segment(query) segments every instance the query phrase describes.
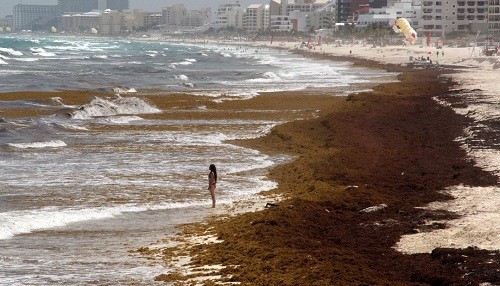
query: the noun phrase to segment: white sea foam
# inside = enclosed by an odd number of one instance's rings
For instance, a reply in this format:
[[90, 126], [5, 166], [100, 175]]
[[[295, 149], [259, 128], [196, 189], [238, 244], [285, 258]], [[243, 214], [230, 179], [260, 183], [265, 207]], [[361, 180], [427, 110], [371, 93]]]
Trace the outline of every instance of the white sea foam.
[[40, 60], [37, 58], [17, 58], [14, 60], [21, 62], [34, 62]]
[[134, 97], [120, 97], [115, 99], [109, 100], [97, 97], [88, 104], [83, 106], [78, 110], [74, 111], [72, 114], [72, 118], [77, 119], [89, 119], [95, 117], [110, 116], [121, 115], [144, 114], [157, 113], [161, 111], [155, 107], [150, 105], [140, 98]]
[[43, 48], [50, 50], [69, 51], [82, 51], [97, 52], [101, 52], [105, 51], [101, 48], [95, 48], [90, 46], [90, 43], [83, 43], [65, 42], [67, 43], [71, 45], [72, 46], [46, 46]]
[[23, 53], [19, 51], [17, 51], [11, 48], [4, 48], [0, 47], [0, 53], [3, 53], [8, 54], [14, 56], [23, 56]]
[[52, 97], [51, 100], [54, 104], [57, 104], [63, 107], [74, 108], [78, 107], [77, 106], [73, 105], [66, 105], [63, 101], [61, 97]]
[[48, 52], [42, 48], [30, 48], [31, 52], [35, 55], [41, 56], [44, 57], [51, 57], [56, 56], [56, 54], [51, 52]]
[[135, 121], [139, 121], [144, 120], [144, 119], [138, 116], [114, 116], [116, 117], [111, 117], [107, 119], [108, 122], [116, 124], [126, 124]]
[[58, 209], [54, 207], [49, 207], [38, 210], [14, 211], [0, 213], [0, 240], [10, 239], [16, 235], [65, 226], [69, 224], [85, 221], [112, 218], [121, 215], [125, 213], [140, 212], [151, 210], [173, 209], [199, 205], [199, 203], [193, 202], [173, 202], [154, 205], [139, 205], [131, 204], [107, 207], [75, 209]]
[[8, 65], [8, 63], [1, 59], [0, 60], [0, 65]]
[[114, 88], [113, 89], [114, 93], [117, 94], [124, 94], [133, 93], [137, 93], [137, 90], [134, 88], [126, 88], [120, 87], [116, 87]]
[[181, 85], [185, 87], [194, 88], [194, 84], [193, 83], [189, 83], [188, 82], [184, 83], [181, 83]]
[[178, 65], [184, 66], [191, 65], [194, 63], [190, 61], [181, 61], [183, 62], [171, 63], [170, 66], [172, 67], [176, 67]]
[[56, 123], [56, 125], [60, 126], [60, 127], [68, 130], [83, 131], [88, 131], [89, 129], [85, 127], [76, 125], [60, 123]]
[[190, 79], [185, 75], [176, 75], [175, 78], [183, 81], [187, 81]]
[[281, 79], [276, 73], [268, 71], [268, 72], [263, 73], [261, 78], [251, 79], [247, 80], [247, 82], [251, 82], [255, 83], [264, 82], [276, 81], [280, 81]]
[[34, 149], [53, 148], [64, 147], [68, 145], [64, 142], [60, 140], [53, 140], [51, 141], [40, 142], [22, 143], [7, 143], [9, 146], [22, 149]]

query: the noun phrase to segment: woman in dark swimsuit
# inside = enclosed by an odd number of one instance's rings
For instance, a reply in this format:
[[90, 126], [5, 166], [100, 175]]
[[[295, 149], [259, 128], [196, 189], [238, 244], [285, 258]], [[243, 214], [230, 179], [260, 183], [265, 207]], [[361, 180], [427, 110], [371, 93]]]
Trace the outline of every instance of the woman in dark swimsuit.
[[217, 180], [217, 173], [216, 168], [214, 164], [211, 164], [209, 167], [210, 172], [208, 176], [209, 182], [208, 191], [209, 189], [212, 200], [212, 208], [215, 208], [215, 192]]

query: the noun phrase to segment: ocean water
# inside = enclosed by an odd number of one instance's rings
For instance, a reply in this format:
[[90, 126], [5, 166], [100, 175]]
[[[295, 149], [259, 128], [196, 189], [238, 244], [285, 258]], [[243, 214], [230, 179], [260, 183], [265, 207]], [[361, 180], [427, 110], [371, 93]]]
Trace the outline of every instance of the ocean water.
[[[315, 60], [283, 51], [232, 46], [196, 45], [110, 39], [45, 37], [0, 37], [0, 285], [152, 285], [154, 276], [169, 270], [130, 251], [161, 240], [174, 233], [176, 224], [200, 220], [211, 214], [206, 185], [208, 165], [214, 163], [219, 166], [218, 202], [223, 204], [254, 197], [257, 193], [274, 188], [276, 184], [265, 177], [265, 169], [288, 159], [283, 156], [270, 157], [257, 151], [229, 144], [226, 140], [261, 137], [283, 121], [248, 119], [148, 119], [147, 115], [165, 112], [143, 98], [141, 94], [167, 95], [178, 92], [188, 93], [218, 102], [226, 100], [244, 100], [265, 91], [303, 90], [315, 93], [336, 91], [339, 95], [366, 89], [369, 85], [394, 79], [394, 75], [386, 72], [352, 67], [348, 63]], [[23, 100], [3, 101], [1, 92], [20, 91], [55, 91], [60, 90], [106, 91], [110, 96], [98, 96], [81, 106], [71, 106], [55, 94], [50, 101]], [[49, 114], [18, 118], [2, 118], [2, 110], [44, 109]], [[199, 106], [198, 112], [207, 112], [205, 106]]]

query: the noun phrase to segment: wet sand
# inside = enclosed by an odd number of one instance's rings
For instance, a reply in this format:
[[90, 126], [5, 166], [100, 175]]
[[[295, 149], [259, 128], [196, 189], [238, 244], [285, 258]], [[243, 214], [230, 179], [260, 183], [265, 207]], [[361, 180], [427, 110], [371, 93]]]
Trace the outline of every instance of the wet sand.
[[[428, 223], [432, 221], [457, 218], [455, 214], [444, 211], [433, 211], [421, 208], [431, 202], [452, 199], [441, 191], [447, 187], [462, 184], [473, 186], [489, 186], [497, 184], [498, 178], [474, 166], [458, 143], [454, 139], [460, 136], [469, 119], [436, 102], [434, 96], [446, 97], [451, 95], [455, 83], [439, 75], [453, 71], [438, 69], [414, 69], [351, 58], [355, 65], [371, 66], [401, 73], [398, 82], [379, 85], [372, 91], [336, 98], [334, 106], [324, 108], [317, 118], [291, 122], [276, 127], [265, 138], [237, 143], [271, 154], [284, 152], [298, 157], [293, 162], [278, 166], [270, 171], [270, 177], [279, 183], [279, 187], [270, 193], [282, 195], [286, 199], [261, 211], [247, 213], [183, 227], [183, 242], [178, 247], [162, 249], [163, 260], [168, 264], [182, 256], [192, 257], [178, 270], [155, 277], [160, 281], [175, 282], [188, 285], [203, 281], [207, 285], [228, 282], [240, 282], [244, 285], [476, 285], [487, 282], [497, 286], [500, 282], [500, 252], [479, 250], [475, 248], [459, 249], [436, 249], [429, 254], [405, 255], [395, 250], [394, 246], [402, 235], [446, 227], [440, 223]], [[312, 56], [340, 59], [347, 58], [308, 54]], [[156, 254], [148, 249], [142, 249], [144, 254]]]
[[[430, 254], [405, 255], [393, 249], [401, 235], [446, 227], [442, 224], [428, 224], [431, 220], [453, 219], [457, 215], [443, 211], [435, 212], [420, 208], [431, 202], [452, 199], [439, 191], [454, 185], [488, 186], [497, 184], [498, 178], [475, 167], [455, 140], [470, 120], [433, 101], [432, 96], [450, 97], [455, 83], [439, 75], [450, 71], [434, 69], [414, 70], [394, 65], [384, 65], [370, 61], [316, 54], [307, 55], [336, 60], [350, 60], [356, 65], [369, 66], [402, 73], [398, 78], [400, 82], [379, 85], [372, 91], [341, 97], [326, 94], [311, 96], [299, 92], [266, 94], [246, 101], [225, 101], [217, 104], [213, 99], [180, 94], [167, 96], [155, 94], [141, 94], [165, 112], [143, 116], [147, 118], [248, 118], [292, 121], [277, 127], [266, 137], [257, 140], [234, 142], [272, 154], [288, 154], [296, 157], [295, 161], [271, 169], [269, 176], [279, 183], [279, 187], [268, 194], [287, 198], [263, 210], [228, 217], [225, 210], [220, 210], [215, 217], [207, 222], [184, 226], [180, 240], [185, 239], [186, 244], [176, 247], [153, 250], [144, 248], [139, 251], [145, 255], [160, 256], [166, 265], [182, 256], [190, 257], [188, 266], [155, 278], [187, 285], [203, 281], [207, 285], [222, 282], [240, 282], [245, 285], [477, 285], [482, 282], [500, 283], [500, 253], [473, 249], [436, 249]], [[94, 95], [105, 96], [95, 92], [66, 91], [57, 93], [10, 93], [1, 95], [2, 100], [25, 98], [45, 101], [57, 95], [67, 104], [81, 105], [89, 102]], [[0, 115], [8, 119], [55, 111], [31, 108], [20, 111], [3, 109]], [[182, 272], [194, 268], [209, 270], [205, 273]], [[372, 206], [382, 206], [377, 212], [361, 211]], [[197, 112], [198, 106], [206, 106], [211, 112]], [[257, 201], [258, 208], [263, 209], [268, 200]]]

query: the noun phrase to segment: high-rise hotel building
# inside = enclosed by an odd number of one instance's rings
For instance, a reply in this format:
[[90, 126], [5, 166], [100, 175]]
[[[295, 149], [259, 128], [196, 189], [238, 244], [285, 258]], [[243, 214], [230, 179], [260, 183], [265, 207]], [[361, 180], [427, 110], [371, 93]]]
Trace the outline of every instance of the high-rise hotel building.
[[81, 12], [87, 12], [95, 10], [105, 10], [107, 9], [121, 11], [126, 10], [130, 8], [130, 0], [59, 0], [58, 4], [62, 13]]
[[19, 4], [14, 6], [13, 13], [13, 21], [14, 31], [32, 30], [32, 23], [41, 18], [46, 18], [55, 17], [59, 16], [59, 9], [57, 5], [25, 5]]

